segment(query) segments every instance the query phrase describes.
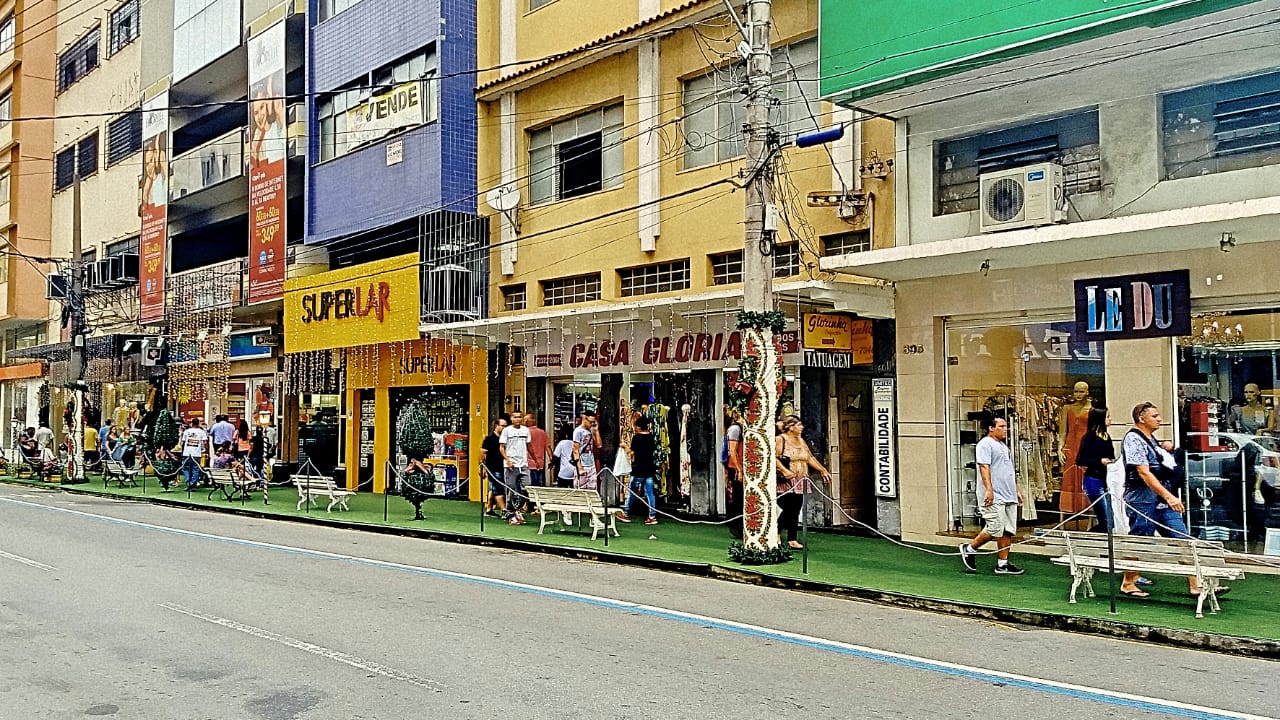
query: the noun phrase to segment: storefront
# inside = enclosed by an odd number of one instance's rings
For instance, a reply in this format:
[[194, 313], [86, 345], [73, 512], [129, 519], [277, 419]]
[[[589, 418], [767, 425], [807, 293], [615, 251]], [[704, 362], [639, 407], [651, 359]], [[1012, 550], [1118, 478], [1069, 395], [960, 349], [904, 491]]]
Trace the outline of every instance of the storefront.
[[38, 418], [40, 388], [44, 382], [45, 366], [43, 362], [34, 361], [0, 367], [0, 410], [5, 421], [4, 427], [0, 429], [0, 441], [8, 457], [14, 457], [10, 451], [16, 444], [18, 435], [24, 428], [37, 426]]
[[[1166, 426], [1158, 434], [1185, 449], [1187, 524], [1198, 537], [1226, 540], [1233, 549], [1261, 552], [1267, 529], [1280, 527], [1277, 485], [1276, 406], [1280, 377], [1280, 285], [1258, 281], [1280, 272], [1274, 252], [1264, 245], [1246, 245], [1228, 253], [1213, 249], [1125, 258], [1123, 265], [1142, 272], [1118, 274], [1116, 261], [1086, 261], [1000, 270], [1000, 254], [970, 274], [916, 280], [934, 271], [904, 262], [859, 267], [860, 272], [898, 279], [898, 381], [906, 391], [899, 398], [901, 508], [905, 538], [936, 540], [939, 534], [969, 535], [977, 528], [975, 444], [983, 435], [981, 419], [990, 412], [1007, 418], [1019, 486], [1027, 500], [1021, 515], [1024, 527], [1055, 525], [1089, 505], [1080, 488], [1083, 472], [1073, 461], [1092, 408], [1110, 408], [1110, 434], [1116, 444], [1132, 425], [1131, 410], [1143, 401], [1158, 404]], [[937, 258], [911, 261], [963, 263], [940, 254]], [[1076, 527], [1093, 525], [1086, 517]]]

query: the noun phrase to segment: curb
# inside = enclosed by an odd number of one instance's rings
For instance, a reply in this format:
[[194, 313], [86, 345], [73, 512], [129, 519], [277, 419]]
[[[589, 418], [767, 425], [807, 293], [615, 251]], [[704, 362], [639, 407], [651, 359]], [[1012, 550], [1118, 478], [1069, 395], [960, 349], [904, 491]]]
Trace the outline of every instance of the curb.
[[423, 529], [371, 525], [316, 516], [282, 516], [247, 507], [195, 505], [169, 498], [120, 496], [87, 488], [60, 486], [55, 488], [0, 478], [1, 483], [21, 487], [38, 488], [197, 511], [228, 514], [467, 545], [505, 549], [581, 560], [657, 570], [744, 584], [783, 589], [844, 599], [970, 618], [1137, 641], [1147, 643], [1264, 659], [1280, 660], [1280, 641], [1182, 629], [1141, 625], [1121, 621], [984, 605], [775, 575], [726, 565], [693, 563], [621, 554], [589, 548], [557, 546], [529, 541]]

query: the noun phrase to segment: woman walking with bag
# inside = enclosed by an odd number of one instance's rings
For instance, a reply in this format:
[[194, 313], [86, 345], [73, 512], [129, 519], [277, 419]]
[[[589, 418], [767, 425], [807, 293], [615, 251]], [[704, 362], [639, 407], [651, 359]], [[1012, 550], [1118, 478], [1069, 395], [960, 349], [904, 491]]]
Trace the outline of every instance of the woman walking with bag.
[[1084, 468], [1083, 489], [1087, 498], [1092, 505], [1096, 521], [1090, 532], [1106, 532], [1108, 528], [1113, 526], [1109, 504], [1104, 498], [1106, 492], [1108, 466], [1116, 460], [1115, 448], [1107, 430], [1111, 422], [1110, 413], [1105, 408], [1093, 407], [1088, 412], [1087, 429], [1081, 440], [1076, 456], [1075, 465]]
[[778, 520], [779, 528], [786, 531], [788, 547], [798, 550], [805, 548], [797, 539], [797, 530], [805, 496], [808, 491], [810, 469], [819, 473], [824, 480], [830, 481], [831, 476], [828, 470], [814, 458], [807, 443], [802, 436], [803, 424], [799, 417], [793, 415], [785, 417], [781, 424], [782, 433], [776, 439], [776, 460], [778, 505], [781, 510]]

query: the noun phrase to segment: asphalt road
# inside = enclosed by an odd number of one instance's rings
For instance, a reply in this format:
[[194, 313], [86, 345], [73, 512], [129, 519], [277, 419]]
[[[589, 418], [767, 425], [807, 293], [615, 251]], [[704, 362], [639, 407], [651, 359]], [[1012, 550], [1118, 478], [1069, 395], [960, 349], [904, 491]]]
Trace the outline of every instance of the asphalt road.
[[561, 718], [1024, 718], [1280, 717], [1280, 664], [983, 622], [650, 571], [497, 550], [215, 514], [0, 485], [0, 719], [107, 717], [148, 719]]

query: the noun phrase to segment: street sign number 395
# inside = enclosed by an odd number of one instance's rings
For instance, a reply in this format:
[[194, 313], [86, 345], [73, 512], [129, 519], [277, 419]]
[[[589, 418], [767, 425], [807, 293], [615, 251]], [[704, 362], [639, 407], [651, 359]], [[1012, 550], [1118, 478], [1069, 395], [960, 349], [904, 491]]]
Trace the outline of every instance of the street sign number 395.
[[925, 346], [918, 344], [909, 344], [902, 347], [903, 354], [913, 355], [914, 354], [925, 354]]

